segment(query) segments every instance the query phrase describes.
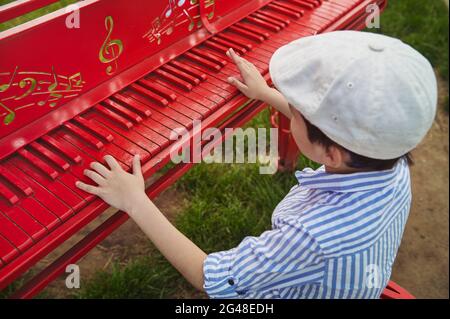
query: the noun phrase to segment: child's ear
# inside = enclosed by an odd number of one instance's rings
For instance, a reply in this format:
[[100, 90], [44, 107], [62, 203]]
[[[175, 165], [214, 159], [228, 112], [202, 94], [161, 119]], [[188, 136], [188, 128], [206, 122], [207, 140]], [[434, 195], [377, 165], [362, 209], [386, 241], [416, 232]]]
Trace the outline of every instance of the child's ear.
[[345, 157], [343, 153], [342, 149], [336, 146], [329, 146], [326, 151], [325, 158], [325, 165], [334, 168], [342, 168], [345, 164]]

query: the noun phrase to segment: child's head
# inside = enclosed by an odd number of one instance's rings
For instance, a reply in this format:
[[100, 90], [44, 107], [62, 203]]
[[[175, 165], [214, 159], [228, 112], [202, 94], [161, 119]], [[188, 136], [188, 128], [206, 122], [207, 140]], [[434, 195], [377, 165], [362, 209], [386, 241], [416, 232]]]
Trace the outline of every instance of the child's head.
[[[381, 170], [391, 169], [402, 156], [397, 158], [385, 160], [370, 158], [355, 153], [341, 146], [332, 140], [319, 129], [304, 118], [302, 114], [292, 106], [289, 107], [293, 115], [291, 122], [291, 132], [299, 148], [305, 156], [314, 161], [323, 164], [329, 168], [338, 169], [341, 171], [366, 170], [368, 171]], [[409, 163], [413, 163], [409, 153], [404, 155], [407, 159]]]
[[300, 39], [280, 48], [274, 55], [270, 64], [271, 76], [276, 87], [288, 100], [293, 116], [291, 123], [291, 131], [302, 153], [311, 159], [328, 167], [343, 170], [381, 170], [391, 168], [400, 157], [409, 156], [409, 152], [418, 145], [432, 125], [436, 111], [437, 97], [437, 84], [433, 69], [427, 60], [411, 47], [396, 39], [371, 33], [348, 31], [341, 31]]

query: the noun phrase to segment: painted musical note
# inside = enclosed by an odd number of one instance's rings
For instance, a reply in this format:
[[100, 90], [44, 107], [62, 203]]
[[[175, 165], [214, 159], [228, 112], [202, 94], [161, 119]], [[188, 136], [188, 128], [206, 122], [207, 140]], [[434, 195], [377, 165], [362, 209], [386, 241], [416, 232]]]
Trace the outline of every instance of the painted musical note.
[[117, 39], [111, 40], [111, 35], [113, 30], [114, 24], [112, 16], [107, 16], [105, 19], [105, 26], [108, 33], [106, 38], [99, 52], [99, 60], [103, 63], [107, 64], [114, 63], [114, 68], [111, 64], [106, 68], [106, 72], [109, 76], [116, 72], [118, 67], [117, 60], [123, 51], [123, 44], [121, 40]]
[[188, 28], [189, 31], [192, 31], [194, 29], [195, 25], [195, 21], [185, 9], [184, 8], [183, 12], [190, 22]]
[[[4, 72], [0, 72], [0, 78], [2, 83], [7, 83], [0, 86], [0, 124], [9, 125], [13, 123], [19, 113], [27, 109], [37, 106], [43, 107], [47, 105], [54, 108], [62, 98], [67, 99], [78, 96], [84, 83], [80, 72], [74, 73], [69, 77], [56, 74], [54, 66], [50, 67], [52, 72], [20, 71], [17, 65], [13, 73]], [[7, 81], [3, 81], [2, 77], [7, 77]], [[46, 95], [46, 99], [41, 97]]]
[[175, 26], [175, 22], [173, 21], [170, 22], [170, 23], [160, 30], [159, 34], [163, 34], [170, 35], [174, 30]]
[[0, 85], [0, 92], [5, 92], [12, 84], [17, 72], [18, 68], [18, 67], [17, 65], [14, 71], [8, 84], [6, 84]]
[[212, 7], [211, 11], [207, 16], [207, 17], [209, 20], [213, 19], [215, 12], [215, 10], [216, 0], [206, 0], [205, 3], [205, 8], [209, 8]]
[[30, 95], [34, 92], [36, 88], [37, 82], [35, 78], [27, 77], [18, 82], [18, 86], [22, 89], [23, 89], [27, 86], [29, 86], [28, 90], [24, 93], [21, 95], [15, 98], [15, 100], [20, 100]]
[[0, 102], [0, 106], [6, 111], [7, 111], [7, 114], [4, 119], [3, 122], [5, 125], [10, 125], [8, 124], [12, 123], [15, 118], [16, 115], [14, 111], [5, 106], [4, 104]]
[[[143, 38], [147, 38], [150, 43], [156, 43], [160, 46], [164, 37], [172, 34], [182, 26], [187, 26], [187, 31], [192, 32], [197, 28], [201, 28], [203, 25], [201, 18], [199, 9], [200, 5], [198, 0], [169, 0], [166, 8], [162, 11], [161, 15], [153, 20], [151, 28], [143, 36]], [[210, 21], [214, 16], [216, 0], [205, 0], [205, 6], [208, 10], [207, 17]]]
[[175, 8], [174, 9], [175, 4], [174, 6], [174, 0], [169, 0], [169, 7], [165, 14], [165, 17], [168, 18], [171, 16]]
[[[62, 98], [62, 94], [56, 92], [59, 83], [58, 82], [56, 74], [54, 70], [54, 66], [52, 66], [52, 71], [53, 81], [48, 87], [48, 92], [45, 93], [49, 93], [46, 100], [44, 101], [39, 101], [37, 105], [42, 106], [50, 102], [49, 104], [52, 108], [56, 106], [56, 101], [57, 101]], [[50, 100], [50, 98], [51, 97], [54, 99]]]
[[68, 83], [66, 89], [66, 91], [68, 91], [72, 90], [72, 82], [75, 82], [75, 87], [79, 87], [83, 81], [82, 80], [81, 73], [79, 72], [73, 75], [68, 78]]

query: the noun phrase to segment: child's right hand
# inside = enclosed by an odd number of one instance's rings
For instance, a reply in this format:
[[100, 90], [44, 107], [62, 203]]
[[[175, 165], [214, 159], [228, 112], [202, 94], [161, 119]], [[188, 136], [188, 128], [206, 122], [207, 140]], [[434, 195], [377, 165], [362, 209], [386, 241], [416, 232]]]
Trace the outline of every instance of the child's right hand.
[[239, 81], [236, 77], [228, 77], [228, 82], [232, 84], [250, 99], [264, 100], [264, 96], [271, 90], [266, 81], [255, 66], [250, 62], [236, 54], [232, 48], [227, 51], [227, 56], [235, 63], [239, 70], [241, 74], [242, 78], [244, 82]]
[[98, 162], [91, 163], [90, 168], [85, 170], [84, 174], [95, 182], [98, 186], [89, 185], [79, 181], [76, 184], [77, 187], [91, 194], [98, 196], [110, 205], [131, 215], [139, 204], [148, 199], [145, 190], [145, 183], [141, 168], [139, 156], [135, 155], [133, 159], [133, 173], [127, 173], [119, 164], [115, 158], [107, 154], [104, 158], [107, 163], [109, 168]]

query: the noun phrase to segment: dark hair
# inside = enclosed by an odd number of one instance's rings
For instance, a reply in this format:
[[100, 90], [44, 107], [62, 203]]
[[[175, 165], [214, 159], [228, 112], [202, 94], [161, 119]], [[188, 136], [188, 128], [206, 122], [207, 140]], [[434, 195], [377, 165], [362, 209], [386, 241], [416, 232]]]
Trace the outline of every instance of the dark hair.
[[357, 169], [380, 170], [385, 170], [390, 169], [396, 164], [398, 160], [404, 157], [406, 158], [409, 165], [413, 165], [412, 155], [408, 153], [398, 158], [386, 160], [375, 159], [366, 157], [355, 153], [343, 147], [336, 143], [327, 136], [318, 128], [312, 124], [302, 115], [301, 115], [304, 120], [306, 124], [307, 132], [309, 140], [313, 143], [318, 143], [323, 146], [328, 150], [332, 146], [337, 147], [344, 151], [348, 153], [350, 157], [350, 161], [346, 163], [349, 167]]

